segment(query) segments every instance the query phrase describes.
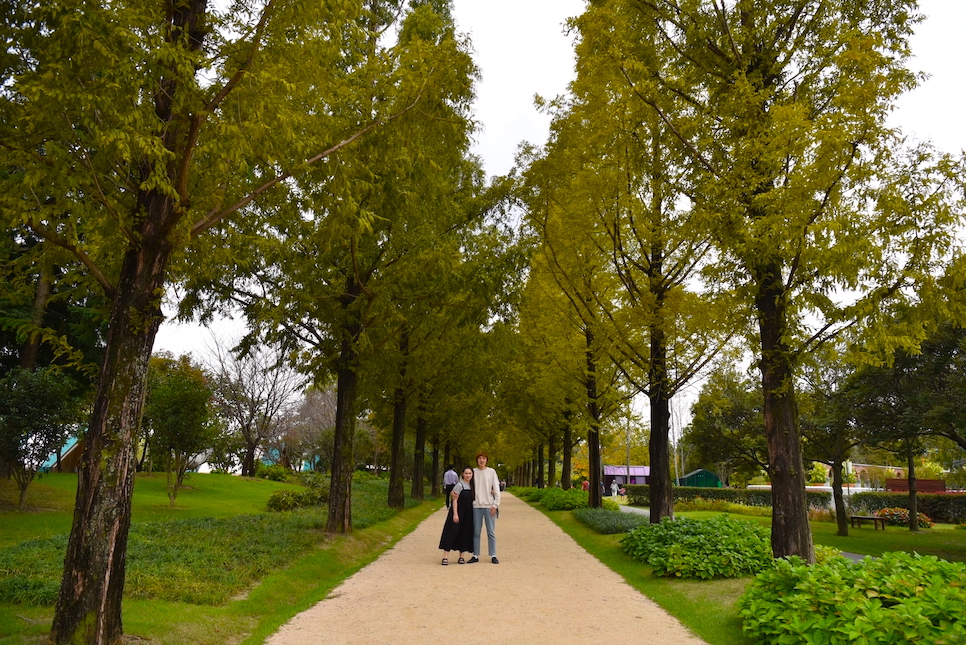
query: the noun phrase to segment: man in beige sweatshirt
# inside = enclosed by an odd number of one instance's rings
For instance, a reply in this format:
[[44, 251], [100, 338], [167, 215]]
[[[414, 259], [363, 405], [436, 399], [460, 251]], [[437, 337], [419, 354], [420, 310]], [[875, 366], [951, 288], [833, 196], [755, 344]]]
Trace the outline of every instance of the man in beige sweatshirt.
[[500, 503], [500, 487], [499, 478], [495, 470], [487, 467], [488, 457], [487, 453], [479, 452], [476, 457], [478, 468], [474, 468], [473, 488], [474, 492], [473, 512], [474, 526], [474, 547], [473, 556], [467, 563], [479, 563], [481, 536], [482, 527], [485, 522], [488, 539], [488, 550], [492, 564], [498, 564], [496, 544], [495, 525]]

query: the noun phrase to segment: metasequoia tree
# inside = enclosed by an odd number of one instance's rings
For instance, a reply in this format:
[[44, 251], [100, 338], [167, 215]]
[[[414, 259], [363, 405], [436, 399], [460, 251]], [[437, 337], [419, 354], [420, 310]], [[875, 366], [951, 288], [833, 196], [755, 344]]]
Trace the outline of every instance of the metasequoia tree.
[[[468, 117], [475, 73], [467, 42], [456, 34], [446, 2], [374, 2], [364, 24], [367, 38], [358, 51], [358, 63], [370, 66], [395, 83], [387, 89], [381, 82], [359, 89], [366, 110], [385, 120], [400, 115], [335, 158], [286, 184], [284, 192], [259, 205], [269, 224], [243, 220], [226, 223], [219, 231], [233, 242], [235, 266], [225, 273], [214, 264], [191, 280], [188, 306], [204, 308], [206, 301], [241, 309], [251, 328], [247, 343], [280, 340], [294, 348], [290, 360], [316, 384], [335, 383], [337, 399], [327, 530], [342, 533], [351, 531], [351, 499], [355, 430], [365, 395], [372, 392], [365, 379], [378, 363], [391, 375], [389, 396], [398, 404], [394, 454], [398, 464], [405, 427], [405, 403], [412, 390], [410, 357], [420, 333], [409, 319], [424, 316], [426, 304], [446, 302], [446, 294], [460, 275], [466, 246], [460, 244], [465, 229], [475, 229], [478, 219], [468, 206], [481, 187], [479, 164], [466, 156], [472, 124]], [[402, 481], [394, 479], [390, 488], [394, 506], [402, 504]], [[386, 48], [384, 32], [398, 25], [398, 36], [391, 48]], [[406, 111], [418, 95], [419, 110]]]
[[[257, 201], [396, 115], [368, 110], [355, 99], [393, 81], [357, 55], [369, 36], [361, 19], [368, 13], [365, 3], [349, 0], [323, 4], [278, 0], [233, 4], [226, 13], [210, 9], [206, 0], [93, 4], [76, 0], [57, 0], [41, 3], [9, 2], [0, 29], [6, 52], [0, 63], [0, 150], [2, 210], [5, 226], [26, 226], [48, 243], [69, 250], [83, 267], [85, 280], [101, 289], [109, 305], [106, 348], [80, 470], [76, 509], [51, 636], [53, 642], [121, 642], [121, 603], [135, 459], [135, 437], [141, 415], [148, 362], [161, 317], [160, 302], [172, 271], [181, 270], [186, 249], [218, 256], [219, 239], [203, 235], [225, 219], [258, 215]], [[418, 90], [396, 104], [403, 113], [418, 101]]]
[[883, 302], [919, 297], [929, 301], [938, 261], [955, 246], [951, 228], [960, 218], [952, 195], [957, 189], [955, 164], [922, 145], [911, 149], [886, 126], [886, 116], [898, 96], [915, 85], [916, 78], [906, 67], [909, 37], [917, 21], [915, 1], [841, 0], [835, 2], [735, 0], [677, 1], [610, 0], [590, 6], [600, 19], [618, 24], [637, 20], [656, 26], [663, 57], [636, 56], [636, 44], [618, 29], [602, 33], [596, 44], [625, 77], [628, 86], [676, 138], [680, 149], [688, 156], [695, 212], [716, 243], [718, 279], [740, 293], [757, 328], [751, 343], [759, 358], [773, 492], [772, 548], [775, 556], [798, 555], [812, 562], [814, 554], [809, 530], [794, 378], [802, 355], [850, 325], [866, 329], [865, 346], [916, 345], [924, 328], [917, 320], [888, 334], [874, 332], [885, 324]]
[[[633, 388], [649, 398], [651, 437], [649, 445], [651, 522], [673, 516], [669, 430], [671, 399], [706, 366], [735, 332], [735, 324], [727, 320], [727, 311], [708, 290], [697, 291], [700, 269], [708, 262], [710, 246], [709, 234], [688, 201], [694, 186], [687, 171], [688, 161], [673, 134], [649, 106], [642, 103], [627, 81], [627, 71], [615, 66], [605, 50], [602, 57], [597, 41], [617, 27], [640, 59], [655, 60], [669, 55], [653, 24], [632, 13], [625, 22], [614, 25], [592, 9], [571, 22], [577, 32], [577, 75], [566, 98], [556, 100], [551, 136], [538, 161], [531, 163], [527, 178], [541, 196], [529, 205], [538, 209], [553, 203], [571, 238], [584, 237], [615, 282], [614, 291], [596, 293], [584, 316], [597, 321], [597, 334], [605, 334], [614, 361]], [[647, 72], [634, 69], [633, 78]], [[544, 235], [554, 231], [544, 226]]]

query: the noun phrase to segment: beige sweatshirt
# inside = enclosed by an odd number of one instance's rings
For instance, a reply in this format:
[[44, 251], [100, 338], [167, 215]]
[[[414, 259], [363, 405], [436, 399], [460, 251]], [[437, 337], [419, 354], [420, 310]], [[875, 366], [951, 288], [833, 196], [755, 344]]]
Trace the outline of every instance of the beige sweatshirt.
[[474, 481], [473, 485], [475, 496], [473, 504], [473, 508], [498, 508], [500, 504], [500, 486], [499, 479], [495, 470], [488, 467], [483, 469], [474, 468]]

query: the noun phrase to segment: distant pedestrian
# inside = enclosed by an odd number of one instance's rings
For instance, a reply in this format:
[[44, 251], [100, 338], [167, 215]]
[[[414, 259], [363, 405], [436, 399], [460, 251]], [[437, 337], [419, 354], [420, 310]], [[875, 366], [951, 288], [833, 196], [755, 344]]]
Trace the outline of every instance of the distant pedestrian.
[[611, 487], [611, 492], [612, 498], [616, 500], [618, 493], [619, 489], [619, 485], [617, 484], [616, 479], [612, 480]]
[[589, 480], [585, 479], [584, 479], [581, 485], [582, 485], [582, 490], [584, 491], [588, 491], [590, 486], [590, 484]]
[[451, 494], [455, 486], [459, 480], [459, 475], [456, 473], [452, 464], [449, 464], [443, 478], [444, 492], [447, 508], [451, 507]]

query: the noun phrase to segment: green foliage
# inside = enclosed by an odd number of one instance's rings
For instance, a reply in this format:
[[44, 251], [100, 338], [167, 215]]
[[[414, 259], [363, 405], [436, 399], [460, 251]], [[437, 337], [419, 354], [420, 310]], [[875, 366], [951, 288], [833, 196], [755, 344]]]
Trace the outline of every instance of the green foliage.
[[814, 548], [815, 552], [816, 562], [820, 564], [833, 558], [842, 557], [842, 552], [838, 549], [834, 547], [823, 545], [815, 545]]
[[[763, 507], [771, 507], [772, 503], [771, 489], [742, 489], [693, 487], [673, 486], [672, 490], [675, 506], [681, 501], [690, 501], [696, 498], [701, 498], [707, 500], [723, 500], [748, 506]], [[627, 485], [628, 498], [631, 504], [645, 506], [649, 505], [649, 485]], [[832, 498], [830, 492], [816, 491], [806, 491], [806, 497], [810, 508], [826, 508], [831, 504]]]
[[281, 465], [275, 464], [268, 464], [260, 463], [257, 467], [255, 473], [256, 477], [272, 481], [285, 482], [289, 481], [292, 474], [290, 470]]
[[[886, 519], [886, 523], [893, 526], [909, 526], [910, 514], [908, 510], [904, 508], [885, 508], [878, 511], [876, 515]], [[933, 528], [934, 522], [922, 512], [917, 514], [919, 528]]]
[[807, 480], [809, 484], [824, 485], [829, 477], [828, 470], [824, 464], [817, 462], [812, 462], [812, 465], [810, 469], [806, 474]]
[[588, 506], [589, 492], [574, 488], [567, 490], [556, 488], [547, 488], [545, 493], [541, 496], [540, 503], [549, 510], [571, 510]]
[[655, 575], [673, 577], [706, 579], [741, 576], [761, 571], [768, 567], [772, 559], [768, 529], [760, 525], [721, 516], [708, 520], [700, 520], [663, 518], [661, 523], [642, 526], [632, 531], [620, 541], [626, 554], [653, 567]]
[[627, 513], [601, 508], [578, 508], [573, 511], [574, 517], [581, 522], [599, 533], [607, 535], [625, 533], [649, 522], [649, 518], [645, 515], [637, 513]]
[[[917, 493], [917, 505], [918, 511], [927, 515], [937, 522], [954, 524], [966, 520], [966, 494], [958, 493]], [[884, 508], [903, 508], [908, 510], [909, 500], [909, 493], [873, 492], [862, 492], [851, 495], [851, 507], [865, 509], [871, 513], [875, 513]]]
[[306, 491], [280, 490], [273, 492], [267, 503], [268, 511], [287, 511], [310, 506], [321, 506], [328, 503], [329, 495], [329, 480], [317, 475], [313, 477], [304, 477]]
[[966, 641], [966, 623], [961, 619], [966, 612], [966, 565], [944, 561], [934, 557], [897, 553], [887, 553], [877, 559], [866, 558], [856, 564], [843, 558], [834, 558], [810, 567], [797, 558], [775, 561], [774, 567], [758, 575], [738, 604], [745, 634], [755, 643], [825, 643], [831, 645], [844, 645], [854, 643], [960, 643]]
[[715, 511], [755, 516], [771, 516], [771, 511], [770, 507], [754, 506], [740, 504], [721, 499], [709, 500], [699, 497], [679, 501], [675, 503], [675, 510], [682, 511]]
[[602, 500], [602, 508], [609, 511], [620, 512], [620, 504], [609, 497], [604, 497]]

